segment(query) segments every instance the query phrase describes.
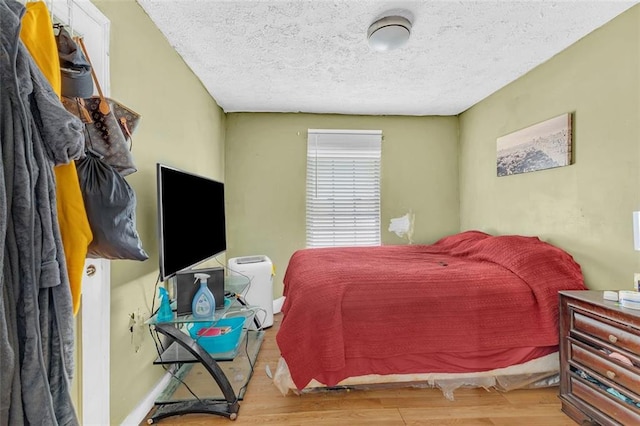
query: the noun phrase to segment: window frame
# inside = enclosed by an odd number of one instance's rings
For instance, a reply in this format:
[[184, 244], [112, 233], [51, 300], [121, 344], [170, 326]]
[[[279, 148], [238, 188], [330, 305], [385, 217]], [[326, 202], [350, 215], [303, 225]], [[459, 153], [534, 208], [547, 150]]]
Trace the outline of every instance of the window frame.
[[307, 248], [358, 246], [381, 246], [381, 168], [382, 130], [308, 129], [307, 145], [306, 202], [305, 216], [306, 220], [306, 244]]

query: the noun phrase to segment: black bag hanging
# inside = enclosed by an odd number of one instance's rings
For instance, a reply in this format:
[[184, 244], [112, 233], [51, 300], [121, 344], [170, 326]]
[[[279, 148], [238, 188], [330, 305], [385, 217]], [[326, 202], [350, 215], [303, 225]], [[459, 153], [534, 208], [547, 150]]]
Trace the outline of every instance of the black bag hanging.
[[107, 164], [95, 153], [88, 151], [86, 157], [75, 162], [88, 219], [93, 235], [93, 239], [88, 248], [87, 258], [121, 259], [136, 260], [142, 261], [148, 259], [148, 255], [144, 250], [136, 229], [135, 218], [136, 197], [134, 191], [128, 183], [114, 168]]

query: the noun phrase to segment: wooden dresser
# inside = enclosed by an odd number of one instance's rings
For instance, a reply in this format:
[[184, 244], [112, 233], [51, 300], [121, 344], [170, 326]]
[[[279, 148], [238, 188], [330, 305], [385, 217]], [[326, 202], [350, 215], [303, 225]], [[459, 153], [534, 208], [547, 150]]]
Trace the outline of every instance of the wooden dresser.
[[563, 412], [580, 424], [623, 425], [640, 425], [640, 407], [627, 401], [634, 401], [640, 404], [640, 311], [621, 307], [618, 303], [604, 300], [602, 291], [562, 291], [560, 295], [560, 396]]

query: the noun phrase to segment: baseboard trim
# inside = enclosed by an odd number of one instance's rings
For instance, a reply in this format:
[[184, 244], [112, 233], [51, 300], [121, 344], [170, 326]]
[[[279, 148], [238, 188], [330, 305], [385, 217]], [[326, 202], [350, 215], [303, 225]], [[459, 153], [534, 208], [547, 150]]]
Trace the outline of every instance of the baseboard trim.
[[155, 401], [158, 396], [166, 387], [169, 383], [172, 377], [172, 373], [168, 370], [160, 380], [145, 397], [122, 422], [120, 426], [137, 426], [142, 423], [153, 406]]

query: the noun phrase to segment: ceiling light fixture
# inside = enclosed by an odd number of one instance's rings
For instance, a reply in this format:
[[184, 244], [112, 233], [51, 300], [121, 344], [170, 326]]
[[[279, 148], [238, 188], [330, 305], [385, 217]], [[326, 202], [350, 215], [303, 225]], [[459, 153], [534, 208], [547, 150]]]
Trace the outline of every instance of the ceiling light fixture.
[[368, 31], [368, 39], [370, 47], [378, 51], [386, 51], [395, 49], [406, 43], [409, 38], [411, 30], [411, 23], [406, 18], [398, 16], [387, 16], [371, 24]]

